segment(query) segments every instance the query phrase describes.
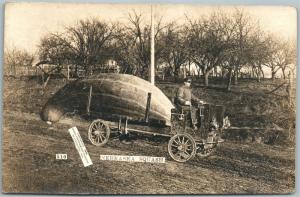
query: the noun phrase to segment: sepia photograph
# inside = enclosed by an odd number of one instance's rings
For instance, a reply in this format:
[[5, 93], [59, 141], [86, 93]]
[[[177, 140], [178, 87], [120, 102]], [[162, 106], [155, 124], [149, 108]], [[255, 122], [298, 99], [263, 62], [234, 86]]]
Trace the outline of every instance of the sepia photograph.
[[176, 194], [180, 195], [199, 194], [290, 194], [295, 192], [296, 110], [297, 20], [297, 8], [286, 6], [241, 5], [237, 6], [220, 5], [144, 3], [136, 4], [98, 3], [11, 3], [5, 3], [4, 27], [3, 104], [2, 163], [2, 193], [59, 194], [116, 194], [127, 195]]

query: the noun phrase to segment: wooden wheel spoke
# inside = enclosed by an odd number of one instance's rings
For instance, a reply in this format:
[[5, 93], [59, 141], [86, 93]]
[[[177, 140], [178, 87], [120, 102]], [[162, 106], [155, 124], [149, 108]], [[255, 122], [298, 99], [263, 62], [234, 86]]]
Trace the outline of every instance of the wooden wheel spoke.
[[100, 124], [99, 126], [99, 130], [103, 130], [103, 124]]
[[180, 142], [177, 142], [175, 138], [174, 141], [177, 145], [180, 145]]
[[106, 134], [106, 132], [107, 131], [103, 130], [102, 129], [101, 134]]
[[185, 151], [186, 152], [182, 152], [184, 153], [182, 154], [185, 159], [189, 158], [191, 155]]
[[92, 138], [96, 138], [98, 136], [94, 134], [91, 135]]
[[184, 151], [184, 153], [190, 156], [190, 155], [191, 154], [186, 151]]
[[92, 130], [97, 130], [97, 125], [95, 123], [92, 127]]
[[184, 160], [184, 155], [183, 157], [184, 152], [180, 151], [179, 150], [177, 154], [180, 159], [182, 159], [183, 158]]
[[179, 147], [173, 144], [170, 146], [177, 148]]
[[99, 135], [104, 138], [105, 141], [106, 137], [106, 136], [102, 134]]
[[97, 124], [97, 129], [100, 129], [101, 127], [101, 123], [99, 121]]
[[188, 144], [192, 145], [190, 140], [188, 138], [187, 141], [183, 144], [188, 145], [190, 145]]
[[181, 155], [179, 151], [175, 154], [175, 155], [179, 157], [181, 157]]
[[189, 147], [194, 145], [191, 143], [187, 143], [186, 146]]
[[173, 153], [172, 151], [173, 155], [177, 155], [178, 153], [178, 151], [173, 151]]
[[101, 143], [103, 140], [101, 135], [100, 134], [99, 137], [101, 139]]
[[182, 143], [180, 139], [180, 137], [177, 137], [178, 140], [181, 145]]

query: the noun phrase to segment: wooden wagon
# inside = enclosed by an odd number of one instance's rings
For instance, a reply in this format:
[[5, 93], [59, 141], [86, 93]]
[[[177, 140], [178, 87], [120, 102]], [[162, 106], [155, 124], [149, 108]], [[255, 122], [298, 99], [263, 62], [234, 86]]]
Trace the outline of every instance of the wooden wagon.
[[45, 121], [53, 121], [59, 119], [51, 117], [51, 111], [60, 111], [59, 115], [77, 110], [81, 114], [86, 114], [94, 118], [88, 129], [88, 137], [92, 144], [99, 146], [105, 145], [109, 140], [111, 134], [127, 134], [131, 132], [160, 136], [169, 137], [168, 150], [171, 157], [176, 161], [181, 162], [185, 162], [191, 159], [196, 155], [205, 156], [209, 155], [216, 147], [218, 143], [218, 132], [223, 129], [224, 106], [215, 106], [207, 104], [197, 104], [196, 109], [197, 128], [191, 127], [191, 114], [192, 108], [188, 106], [175, 107], [169, 99], [155, 86], [144, 80], [134, 76], [121, 74], [104, 74], [91, 78], [79, 80], [67, 85], [55, 94], [46, 104], [42, 113]]
[[195, 155], [204, 157], [205, 156], [209, 156], [215, 149], [220, 141], [218, 141], [220, 134], [224, 128], [224, 106], [207, 104], [199, 104], [195, 107], [197, 123], [196, 128], [192, 127], [191, 108], [189, 105], [171, 109], [171, 125], [167, 126], [156, 120], [149, 119], [149, 113], [151, 102], [151, 93], [148, 93], [147, 103], [145, 109], [145, 114], [143, 119], [136, 120], [135, 118], [128, 116], [124, 116], [116, 114], [109, 114], [94, 112], [90, 109], [90, 104], [92, 101], [92, 86], [91, 86], [88, 99], [87, 110], [88, 114], [98, 118], [92, 121], [88, 130], [88, 137], [91, 143], [97, 146], [104, 146], [109, 140], [110, 134], [127, 135], [133, 132], [148, 135], [167, 137], [169, 138], [168, 149], [169, 155], [176, 161], [181, 162], [185, 162], [193, 158]]

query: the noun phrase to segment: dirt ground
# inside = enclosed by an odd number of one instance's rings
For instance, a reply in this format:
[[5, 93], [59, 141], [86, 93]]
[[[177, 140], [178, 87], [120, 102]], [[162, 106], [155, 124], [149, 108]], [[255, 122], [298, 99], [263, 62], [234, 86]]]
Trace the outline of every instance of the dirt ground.
[[[65, 83], [61, 81], [51, 81], [47, 89], [44, 93], [34, 79], [28, 81], [13, 79], [5, 80], [4, 89], [4, 100], [3, 153], [3, 192], [42, 193], [122, 194], [250, 194], [291, 193], [295, 191], [295, 151], [293, 141], [286, 139], [272, 145], [246, 141], [228, 140], [219, 147], [214, 155], [207, 158], [196, 158], [185, 163], [179, 163], [172, 160], [168, 154], [167, 147], [167, 141], [162, 139], [150, 141], [145, 138], [136, 139], [131, 145], [122, 144], [118, 138], [113, 138], [103, 147], [96, 147], [89, 142], [87, 136], [87, 128], [89, 123], [77, 117], [64, 119], [58, 123], [51, 126], [40, 120], [39, 113], [42, 107], [49, 97]], [[236, 125], [247, 121], [260, 120], [255, 124], [267, 126], [271, 122], [285, 129], [291, 128], [291, 124], [295, 121], [293, 115], [289, 116], [288, 121], [282, 122], [279, 116], [270, 116], [276, 112], [276, 106], [283, 106], [280, 95], [270, 98], [264, 93], [275, 86], [266, 82], [262, 85], [255, 87], [255, 83], [245, 81], [234, 88], [230, 94], [218, 88], [205, 88], [196, 84], [194, 88], [198, 96], [226, 105], [227, 113], [233, 119], [232, 124]], [[120, 162], [116, 161], [100, 161], [100, 154], [135, 155], [166, 157], [166, 164]], [[68, 130], [72, 126], [77, 126], [93, 162], [91, 166], [84, 168]], [[255, 102], [260, 102], [262, 98], [267, 99], [267, 104], [271, 110], [267, 114], [261, 106], [254, 108], [250, 105], [250, 110], [246, 111], [240, 110]], [[167, 95], [171, 96], [175, 84], [158, 84]], [[68, 160], [55, 160], [55, 154], [64, 153], [68, 155]], [[250, 95], [254, 95], [252, 100], [243, 95]], [[270, 86], [268, 90], [262, 89], [267, 87]], [[233, 110], [232, 105], [237, 105]]]

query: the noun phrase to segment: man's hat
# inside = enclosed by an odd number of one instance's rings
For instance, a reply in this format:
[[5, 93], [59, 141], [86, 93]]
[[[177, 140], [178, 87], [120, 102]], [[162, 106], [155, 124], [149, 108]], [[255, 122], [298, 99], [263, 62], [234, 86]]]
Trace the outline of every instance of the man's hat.
[[193, 80], [189, 77], [186, 77], [184, 80], [184, 82], [188, 82], [191, 83], [192, 81]]

